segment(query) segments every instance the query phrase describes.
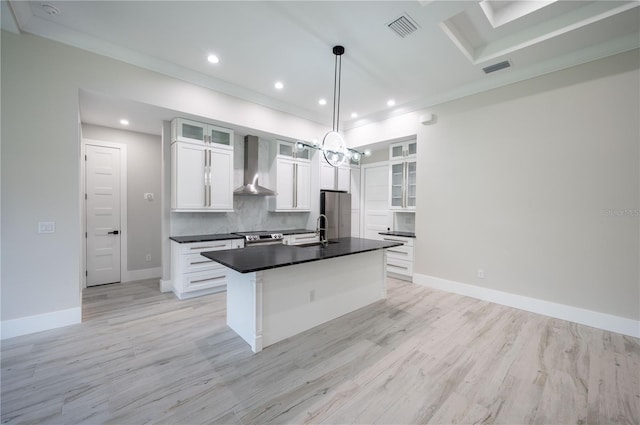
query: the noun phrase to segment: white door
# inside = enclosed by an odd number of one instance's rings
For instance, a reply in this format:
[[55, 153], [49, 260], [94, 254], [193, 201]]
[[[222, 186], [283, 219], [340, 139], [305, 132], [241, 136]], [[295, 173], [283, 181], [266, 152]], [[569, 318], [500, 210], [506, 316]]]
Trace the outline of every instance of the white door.
[[120, 282], [121, 229], [120, 212], [120, 183], [121, 176], [120, 149], [116, 148], [91, 145], [87, 144], [86, 149], [86, 248], [87, 286], [91, 286], [109, 283]]
[[276, 175], [277, 180], [276, 184], [277, 198], [277, 209], [286, 209], [290, 210], [294, 208], [294, 191], [297, 190], [297, 187], [294, 188], [295, 181], [294, 180], [294, 168], [295, 162], [291, 160], [279, 158], [276, 165], [277, 166]]
[[210, 189], [211, 193], [210, 198], [210, 207], [214, 209], [220, 209], [233, 210], [233, 151], [222, 149], [210, 149], [211, 161], [210, 168], [211, 178]]
[[386, 231], [391, 225], [391, 216], [389, 208], [389, 166], [386, 162], [379, 165], [363, 166], [363, 175], [362, 188], [363, 194], [364, 238], [375, 239], [379, 239], [382, 237], [377, 232]]
[[178, 209], [203, 209], [205, 206], [205, 201], [207, 197], [205, 181], [206, 159], [206, 149], [204, 146], [187, 143], [174, 143], [172, 146], [172, 156], [175, 185], [172, 195], [173, 208]]
[[296, 164], [296, 176], [297, 180], [296, 195], [296, 203], [295, 207], [300, 210], [309, 210], [311, 202], [310, 186], [311, 178], [311, 170], [310, 163], [304, 162], [300, 162]]

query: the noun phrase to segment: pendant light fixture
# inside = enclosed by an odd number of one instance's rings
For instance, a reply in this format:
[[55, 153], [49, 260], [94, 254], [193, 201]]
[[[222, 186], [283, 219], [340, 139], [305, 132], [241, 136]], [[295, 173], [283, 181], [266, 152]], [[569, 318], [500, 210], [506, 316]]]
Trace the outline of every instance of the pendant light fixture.
[[333, 119], [332, 124], [332, 131], [328, 132], [324, 137], [321, 149], [327, 162], [334, 167], [338, 167], [343, 164], [349, 155], [349, 152], [342, 137], [339, 133], [340, 90], [341, 78], [341, 58], [345, 51], [344, 46], [333, 46], [333, 53], [335, 56], [334, 81]]

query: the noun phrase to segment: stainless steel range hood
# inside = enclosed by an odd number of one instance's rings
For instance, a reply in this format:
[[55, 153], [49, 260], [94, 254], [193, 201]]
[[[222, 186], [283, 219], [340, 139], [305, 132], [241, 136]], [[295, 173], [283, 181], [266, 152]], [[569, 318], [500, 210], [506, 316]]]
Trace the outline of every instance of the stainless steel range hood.
[[244, 139], [244, 185], [234, 190], [234, 195], [265, 196], [272, 196], [276, 195], [276, 192], [267, 188], [263, 187], [258, 184], [259, 174], [259, 168], [258, 164], [259, 154], [259, 141], [257, 136], [246, 135]]

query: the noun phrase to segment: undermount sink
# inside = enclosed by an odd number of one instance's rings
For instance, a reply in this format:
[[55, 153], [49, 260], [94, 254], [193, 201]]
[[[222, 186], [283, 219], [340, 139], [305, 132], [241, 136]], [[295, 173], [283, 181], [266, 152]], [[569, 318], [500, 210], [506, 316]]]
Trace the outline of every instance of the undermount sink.
[[[300, 244], [294, 246], [301, 247], [306, 247], [323, 246], [323, 242], [312, 242], [310, 243]], [[325, 243], [330, 244], [338, 243], [338, 241], [328, 241]]]

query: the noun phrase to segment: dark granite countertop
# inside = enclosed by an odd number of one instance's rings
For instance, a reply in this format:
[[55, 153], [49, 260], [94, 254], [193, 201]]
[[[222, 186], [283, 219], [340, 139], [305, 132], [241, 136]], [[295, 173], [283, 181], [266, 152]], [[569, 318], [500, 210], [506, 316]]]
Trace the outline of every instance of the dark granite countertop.
[[[244, 237], [233, 233], [228, 233], [224, 234], [212, 234], [200, 235], [178, 236], [174, 236], [169, 238], [175, 242], [182, 243], [207, 242], [212, 241], [234, 239], [244, 239]], [[273, 233], [281, 233], [284, 235], [288, 235], [310, 233], [314, 233], [316, 230], [302, 229], [290, 229], [288, 230], [269, 230], [266, 232]]]
[[379, 232], [380, 235], [395, 236], [403, 237], [416, 238], [415, 232], [392, 231], [388, 231], [390, 232]]
[[339, 238], [325, 247], [319, 246], [306, 247], [293, 245], [264, 245], [252, 246], [240, 249], [202, 252], [202, 255], [241, 273], [248, 273], [293, 265], [382, 249], [402, 245], [402, 243], [368, 239], [354, 238]]
[[233, 234], [209, 234], [205, 235], [196, 235], [186, 236], [170, 237], [170, 239], [176, 242], [181, 243], [208, 242], [220, 240], [239, 239], [244, 239], [244, 237], [239, 235]]

